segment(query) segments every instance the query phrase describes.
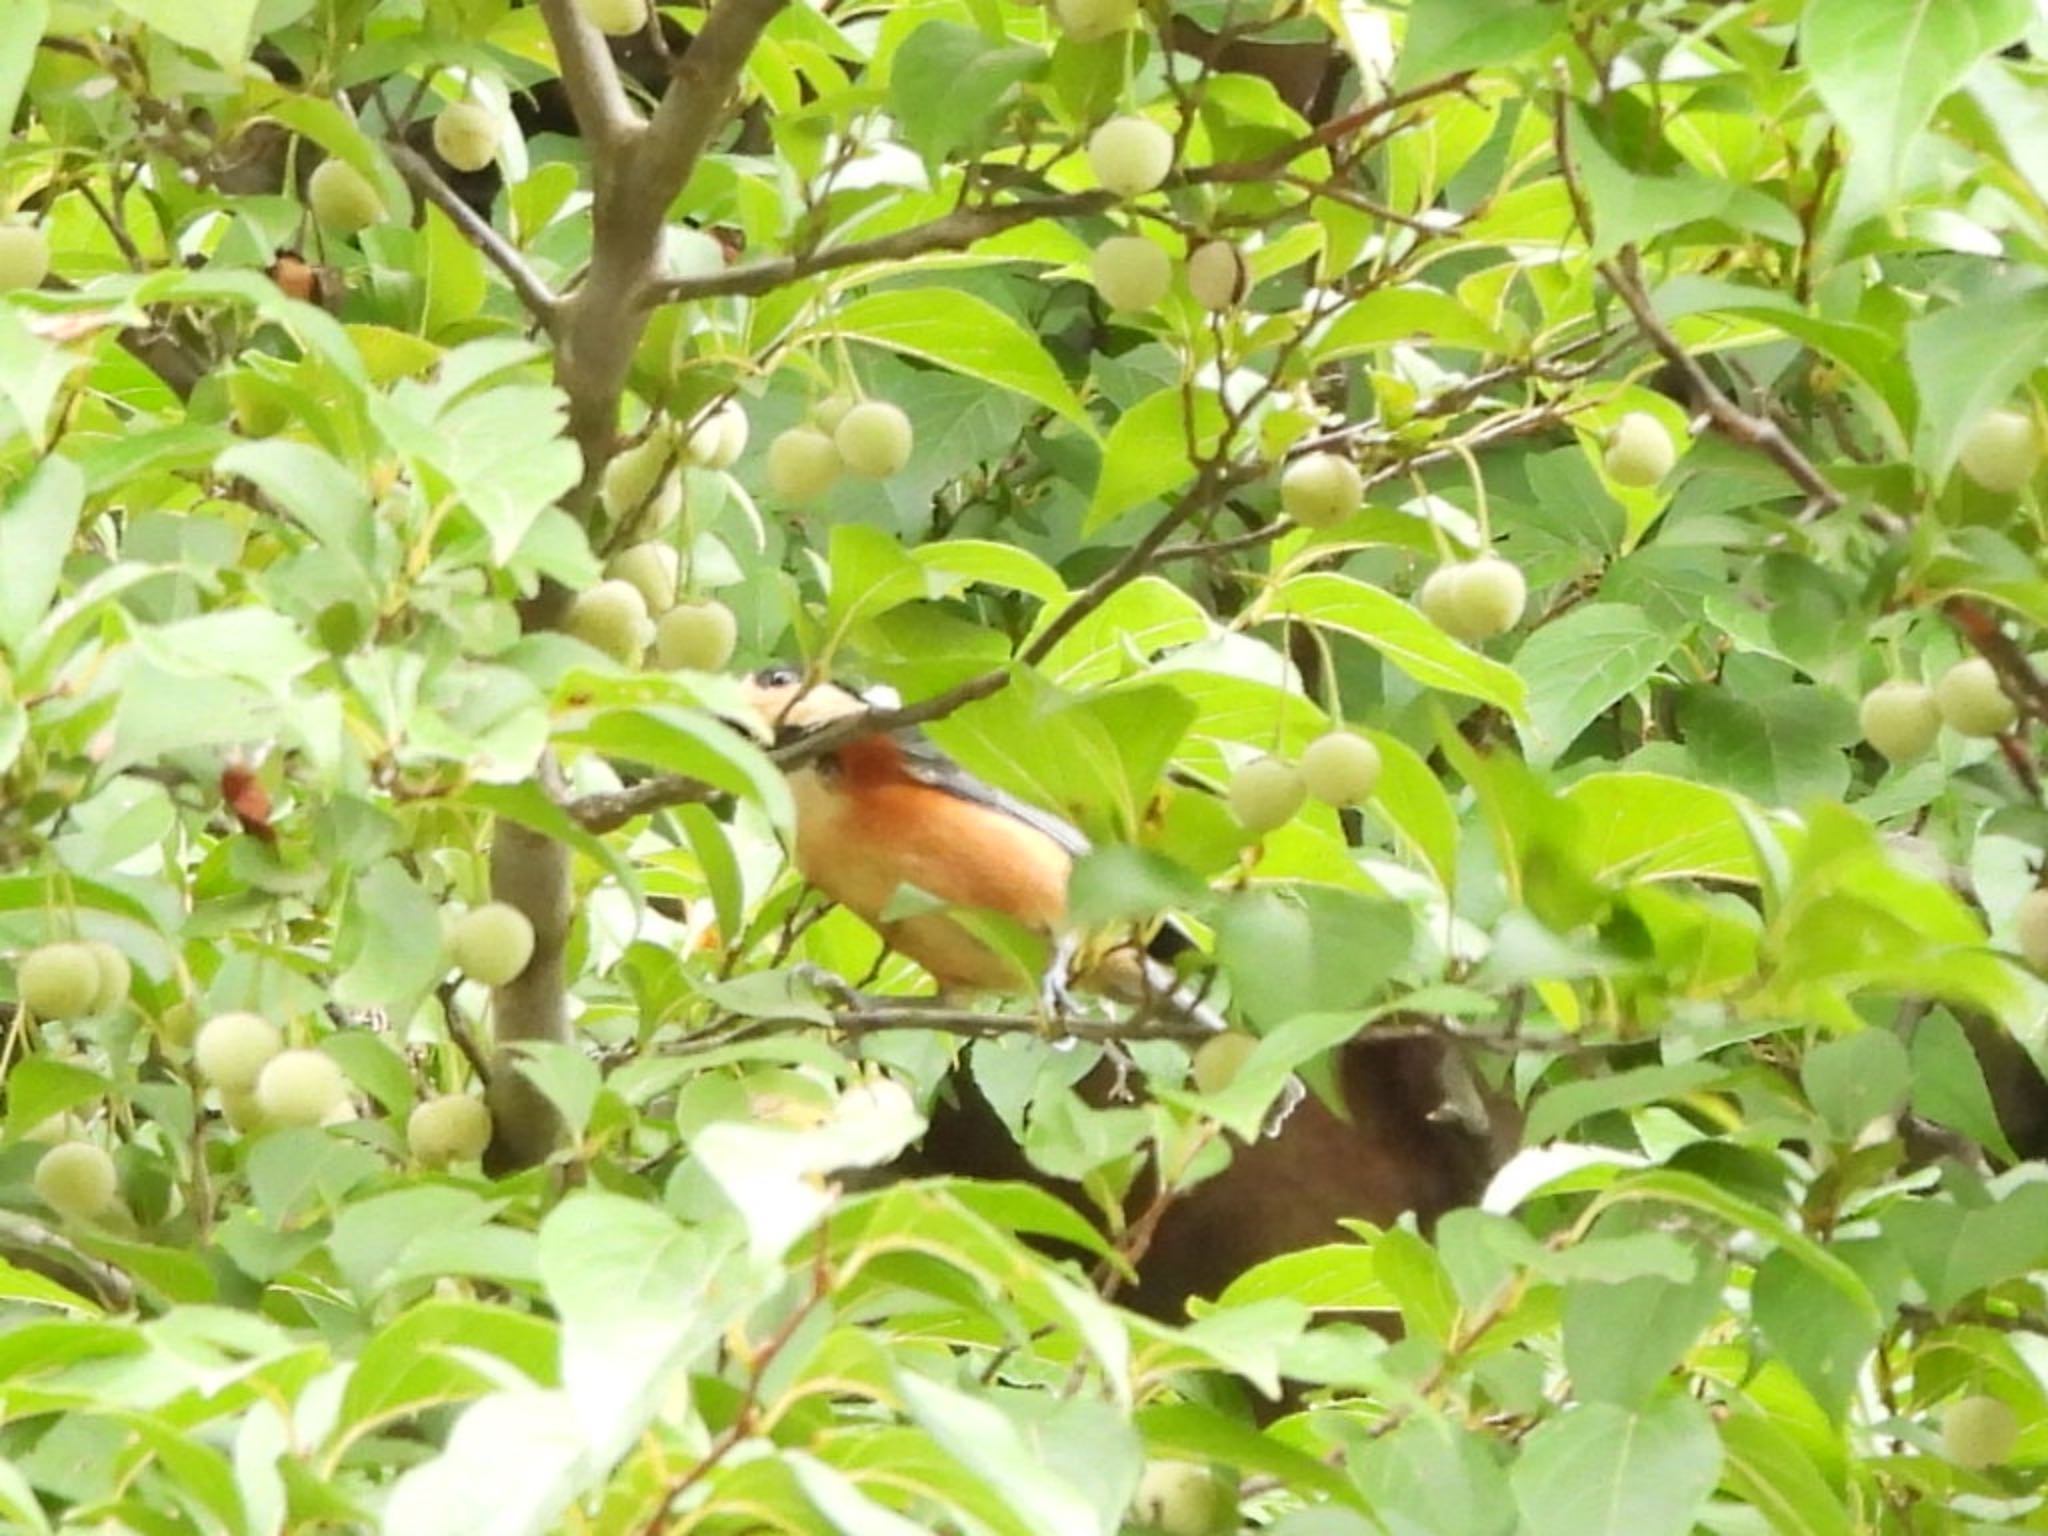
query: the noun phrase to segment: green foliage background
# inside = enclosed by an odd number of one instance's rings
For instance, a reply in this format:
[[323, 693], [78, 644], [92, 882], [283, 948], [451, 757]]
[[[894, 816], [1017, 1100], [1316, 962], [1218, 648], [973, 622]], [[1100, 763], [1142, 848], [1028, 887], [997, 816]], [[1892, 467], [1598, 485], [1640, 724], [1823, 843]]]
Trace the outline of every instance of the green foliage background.
[[[2046, 830], [2034, 750], [2048, 695], [2026, 657], [2048, 612], [2037, 480], [2014, 498], [1952, 473], [1965, 436], [1994, 407], [2035, 412], [2048, 325], [2042, 22], [2026, 0], [1423, 0], [1177, 8], [1212, 31], [1330, 51], [1342, 84], [1313, 116], [1260, 75], [1217, 68], [1159, 6], [1092, 43], [1014, 0], [663, 7], [698, 38], [670, 87], [620, 86], [569, 0], [13, 0], [0, 17], [0, 202], [48, 232], [56, 277], [0, 303], [0, 948], [99, 937], [136, 966], [133, 1001], [85, 1022], [9, 1020], [0, 1185], [0, 1522], [23, 1531], [1111, 1533], [1150, 1458], [1214, 1462], [1242, 1479], [1244, 1521], [1279, 1536], [2048, 1529], [2041, 1127], [2002, 1126], [1967, 1029], [2043, 1053], [2044, 988], [2009, 952]], [[1033, 1158], [1102, 1200], [1095, 1224], [1034, 1188], [938, 1178], [849, 1192], [832, 1175], [888, 1161], [920, 1128], [881, 1072], [928, 1102], [961, 1040], [831, 1017], [798, 966], [919, 987], [850, 915], [809, 913], [779, 849], [791, 806], [775, 762], [728, 730], [729, 679], [624, 669], [554, 630], [562, 602], [627, 538], [595, 493], [608, 455], [728, 397], [745, 406], [751, 445], [731, 471], [687, 467], [686, 581], [738, 613], [745, 663], [792, 653], [896, 688], [969, 768], [1074, 818], [1110, 847], [1077, 875], [1076, 905], [1107, 918], [1176, 905], [1215, 940], [1219, 993], [1263, 1043], [1230, 1089], [1195, 1093], [1181, 1042], [1135, 1043], [1151, 1102], [1092, 1110], [1068, 1086], [1093, 1057], [992, 1017], [967, 1065], [1024, 1126]], [[1132, 1315], [1029, 1239], [1121, 1253], [1120, 1196], [1147, 1155], [1191, 1184], [1359, 1029], [1451, 1038], [1523, 1147], [1480, 1207], [1274, 1259], [1179, 1325]], [[494, 824], [572, 849], [564, 979], [575, 1028], [524, 1057], [563, 1134], [548, 1162], [498, 1178], [414, 1167], [401, 1128], [421, 1096], [473, 1087], [490, 1000], [447, 974], [437, 910], [486, 898]], [[341, 1063], [363, 1112], [327, 1129], [236, 1131], [190, 1069], [193, 1019], [257, 1009]], [[766, 494], [765, 445], [849, 388], [898, 402], [918, 428], [907, 469], [794, 508]], [[2024, 713], [2005, 743], [1957, 737], [1896, 768], [1859, 744], [1856, 700], [1888, 675], [1928, 679], [1982, 648]], [[1317, 808], [1255, 841], [1204, 788], [1337, 722], [1367, 731], [1387, 769], [1362, 818]], [[1092, 245], [1134, 228], [1178, 255], [1209, 234], [1242, 242], [1256, 283], [1241, 310], [1106, 315], [1086, 282]], [[404, 133], [466, 90], [498, 114], [566, 72], [582, 129], [507, 138], [488, 220], [467, 212]], [[1529, 619], [1484, 648], [1453, 641], [1410, 601], [1431, 566], [1492, 543], [1528, 575]], [[1131, 206], [1097, 192], [1080, 145], [1112, 110], [1146, 110], [1177, 133], [1176, 176]], [[30, 1185], [53, 1116], [115, 1153], [123, 1205], [104, 1221], [58, 1221]], [[1278, 515], [1275, 465], [1310, 444], [1358, 458], [1368, 505], [1319, 533]], [[395, 216], [351, 240], [318, 233], [294, 189], [322, 155], [367, 174]], [[1627, 411], [1651, 412], [1685, 452], [1654, 489], [1607, 478], [1602, 436]], [[1939, 1435], [1948, 1404], [1989, 1394], [2023, 1426], [2011, 1456], [1972, 1470]], [[232, 753], [259, 765], [275, 847], [225, 813], [218, 785]], [[653, 261], [685, 223], [743, 250], [730, 266]], [[312, 303], [273, 278], [282, 251], [324, 273]]]

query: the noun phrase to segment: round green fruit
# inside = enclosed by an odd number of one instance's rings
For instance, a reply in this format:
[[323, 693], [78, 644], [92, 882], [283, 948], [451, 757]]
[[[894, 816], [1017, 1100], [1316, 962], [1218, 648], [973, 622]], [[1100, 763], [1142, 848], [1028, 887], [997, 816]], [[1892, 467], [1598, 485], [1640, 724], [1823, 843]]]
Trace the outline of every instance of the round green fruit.
[[869, 400], [853, 406], [844, 413], [833, 431], [833, 442], [846, 469], [869, 478], [885, 478], [898, 472], [907, 464], [914, 446], [914, 429], [907, 414], [890, 402]]
[[1230, 240], [1209, 240], [1195, 248], [1186, 261], [1186, 275], [1190, 293], [1203, 308], [1213, 312], [1222, 312], [1233, 308], [1242, 301], [1250, 286], [1250, 270], [1243, 254]]
[[256, 1105], [266, 1123], [282, 1127], [308, 1127], [321, 1125], [345, 1105], [348, 1099], [348, 1081], [333, 1058], [318, 1050], [294, 1049], [281, 1052], [264, 1065], [253, 1088]]
[[2048, 891], [2036, 887], [2022, 898], [2015, 912], [2015, 935], [2021, 955], [2028, 965], [2038, 972], [2048, 974]]
[[1083, 42], [1099, 40], [1129, 27], [1137, 15], [1138, 0], [1052, 0], [1052, 9], [1062, 29], [1069, 38]]
[[16, 986], [19, 999], [32, 1015], [42, 1019], [67, 1020], [85, 1017], [94, 1012], [102, 981], [102, 970], [92, 950], [85, 943], [63, 942], [43, 946], [22, 956], [16, 966]]
[[1108, 120], [1092, 133], [1087, 145], [1087, 158], [1100, 186], [1124, 199], [1139, 196], [1160, 186], [1173, 166], [1174, 144], [1171, 133], [1148, 118], [1128, 114]]
[[92, 1219], [107, 1213], [117, 1202], [118, 1178], [114, 1163], [106, 1151], [92, 1142], [70, 1141], [52, 1147], [37, 1161], [32, 1180], [36, 1195], [55, 1212], [72, 1219]]
[[684, 493], [680, 478], [672, 473], [671, 446], [666, 434], [656, 432], [642, 442], [620, 452], [605, 465], [601, 494], [606, 513], [615, 523], [634, 518], [637, 526], [656, 531], [669, 525], [681, 511]]
[[744, 408], [735, 400], [728, 399], [697, 419], [684, 443], [684, 456], [692, 464], [712, 470], [729, 470], [742, 455], [750, 438], [750, 423]]
[[1960, 734], [1975, 737], [1994, 737], [2011, 727], [2017, 719], [2017, 709], [2004, 690], [1989, 660], [1973, 656], [1950, 667], [1934, 685], [1934, 698], [1943, 722]]
[[495, 159], [502, 138], [498, 120], [488, 109], [472, 101], [450, 103], [433, 119], [432, 142], [441, 159], [457, 171], [470, 172], [481, 170]]
[[529, 965], [535, 946], [535, 931], [525, 914], [505, 902], [489, 902], [464, 913], [450, 925], [447, 942], [450, 954], [456, 966], [472, 979], [489, 986], [504, 986], [517, 978]]
[[265, 1065], [284, 1049], [283, 1036], [276, 1026], [257, 1014], [239, 1012], [217, 1015], [200, 1028], [194, 1043], [194, 1062], [208, 1082], [225, 1093], [247, 1093], [253, 1089]]
[[719, 601], [708, 599], [681, 604], [662, 616], [656, 627], [655, 648], [657, 665], [664, 670], [720, 671], [727, 665], [736, 650], [738, 625], [732, 610]]
[[1858, 711], [1863, 738], [1884, 757], [1895, 762], [1917, 758], [1932, 748], [1943, 720], [1932, 690], [1921, 684], [1903, 679], [1895, 679], [1879, 684], [1864, 697]]
[[133, 975], [132, 967], [126, 955], [112, 944], [102, 940], [87, 940], [83, 946], [91, 955], [99, 972], [99, 982], [91, 1012], [105, 1015], [127, 1002], [131, 991]]
[[1324, 803], [1339, 806], [1360, 804], [1372, 796], [1382, 773], [1382, 758], [1378, 749], [1370, 739], [1348, 732], [1336, 732], [1313, 741], [1303, 752], [1299, 769], [1310, 796]]
[[317, 222], [324, 228], [343, 236], [353, 235], [384, 220], [388, 216], [381, 197], [370, 181], [345, 161], [330, 157], [314, 169], [307, 182], [307, 200]]
[[1638, 488], [1654, 486], [1667, 476], [1676, 463], [1677, 451], [1670, 434], [1658, 418], [1646, 412], [1630, 412], [1620, 418], [1608, 434], [1604, 456], [1604, 464], [1607, 475], [1620, 485]]
[[1488, 639], [1512, 629], [1522, 618], [1527, 598], [1526, 582], [1517, 566], [1490, 553], [1470, 561], [1445, 564], [1426, 580], [1417, 598], [1424, 613], [1449, 635], [1469, 643]]
[[52, 263], [47, 234], [38, 226], [0, 223], [0, 293], [39, 287], [48, 275]]
[[607, 577], [627, 582], [639, 592], [650, 614], [663, 614], [675, 605], [680, 577], [680, 555], [673, 545], [652, 541], [631, 546], [611, 558], [605, 569]]
[[805, 503], [823, 496], [836, 482], [844, 466], [834, 437], [812, 427], [800, 426], [781, 431], [769, 444], [764, 471], [769, 490], [777, 499], [792, 503]]
[[481, 1099], [463, 1094], [449, 1094], [422, 1101], [408, 1116], [406, 1130], [408, 1148], [415, 1160], [428, 1167], [440, 1167], [453, 1162], [469, 1162], [480, 1158], [490, 1142], [494, 1125], [489, 1110]]
[[1194, 1051], [1191, 1063], [1192, 1076], [1196, 1089], [1203, 1094], [1219, 1093], [1231, 1085], [1257, 1047], [1259, 1038], [1242, 1031], [1232, 1030], [1206, 1038]]
[[1300, 771], [1293, 764], [1279, 758], [1267, 757], [1249, 763], [1235, 773], [1228, 788], [1228, 805], [1239, 824], [1254, 835], [1262, 835], [1283, 826], [1295, 816], [1305, 804], [1308, 791]]
[[1142, 236], [1112, 236], [1098, 245], [1092, 260], [1093, 283], [1104, 302], [1116, 311], [1137, 312], [1152, 309], [1166, 296], [1171, 286], [1172, 263], [1165, 249]]
[[1302, 456], [1287, 464], [1280, 481], [1280, 499], [1283, 510], [1300, 526], [1317, 530], [1330, 528], [1355, 514], [1363, 503], [1362, 476], [1354, 463], [1346, 456], [1321, 450]]
[[646, 26], [648, 18], [647, 0], [577, 0], [578, 7], [586, 18], [601, 31], [611, 36], [624, 36], [636, 33]]
[[1173, 1460], [1151, 1460], [1145, 1464], [1131, 1510], [1134, 1521], [1152, 1536], [1228, 1536], [1237, 1529], [1237, 1493], [1231, 1482], [1207, 1465]]
[[1952, 1463], [1967, 1470], [1980, 1470], [2006, 1462], [2018, 1441], [2020, 1426], [2014, 1410], [2000, 1399], [1986, 1395], [1972, 1395], [1953, 1402], [1942, 1415], [1941, 1432], [1943, 1455]]
[[638, 665], [650, 637], [652, 627], [646, 603], [639, 589], [627, 581], [607, 578], [577, 594], [565, 619], [565, 632], [626, 666]]
[[835, 393], [819, 401], [811, 410], [811, 422], [820, 430], [828, 434], [834, 433], [840, 423], [857, 402], [853, 396]]
[[1965, 475], [1983, 489], [2002, 494], [2015, 494], [2030, 482], [2043, 457], [2040, 437], [2033, 417], [2007, 408], [1991, 412], [1976, 423], [1962, 442], [1958, 462]]

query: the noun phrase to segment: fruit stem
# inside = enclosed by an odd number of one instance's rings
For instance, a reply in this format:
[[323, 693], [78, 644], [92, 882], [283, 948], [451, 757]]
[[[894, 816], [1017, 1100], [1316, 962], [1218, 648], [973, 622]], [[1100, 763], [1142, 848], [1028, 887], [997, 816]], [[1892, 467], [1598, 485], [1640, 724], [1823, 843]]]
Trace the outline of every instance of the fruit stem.
[[1475, 499], [1475, 513], [1479, 527], [1482, 554], [1491, 549], [1489, 502], [1484, 478], [1475, 457], [1467, 444], [1454, 438], [1449, 445], [1466, 466], [1472, 482]]

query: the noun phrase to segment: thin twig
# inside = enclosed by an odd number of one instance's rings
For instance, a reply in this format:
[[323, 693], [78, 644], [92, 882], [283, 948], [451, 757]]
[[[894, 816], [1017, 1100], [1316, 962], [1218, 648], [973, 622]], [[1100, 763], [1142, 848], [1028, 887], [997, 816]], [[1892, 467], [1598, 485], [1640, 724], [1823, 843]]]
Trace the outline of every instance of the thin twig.
[[386, 144], [387, 153], [413, 190], [440, 209], [464, 236], [503, 274], [525, 307], [543, 327], [552, 330], [562, 305], [559, 297], [529, 265], [517, 249], [455, 193], [440, 176], [430, 161], [407, 145], [396, 141]]
[[925, 223], [863, 241], [760, 261], [720, 273], [668, 281], [652, 289], [647, 298], [654, 303], [685, 302], [721, 296], [755, 296], [822, 272], [875, 262], [901, 262], [932, 251], [963, 249], [984, 238], [1042, 218], [1081, 217], [1105, 211], [1115, 204], [1111, 194], [1093, 191], [983, 208], [958, 210]]

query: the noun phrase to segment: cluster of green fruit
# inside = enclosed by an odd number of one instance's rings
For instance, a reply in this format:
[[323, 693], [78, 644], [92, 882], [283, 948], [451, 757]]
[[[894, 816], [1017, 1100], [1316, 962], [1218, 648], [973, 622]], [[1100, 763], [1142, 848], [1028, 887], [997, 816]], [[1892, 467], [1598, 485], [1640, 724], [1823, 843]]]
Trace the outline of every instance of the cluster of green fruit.
[[1859, 719], [1864, 738], [1883, 756], [1894, 762], [1916, 759], [1932, 747], [1943, 724], [1967, 737], [1995, 737], [2012, 727], [2019, 714], [1989, 660], [1972, 656], [1949, 667], [1932, 687], [1904, 678], [1889, 679], [1873, 688], [1860, 703]]
[[680, 553], [668, 535], [683, 510], [685, 495], [679, 465], [729, 470], [743, 453], [751, 432], [745, 411], [736, 401], [723, 400], [677, 431], [659, 427], [609, 461], [601, 484], [604, 509], [615, 526], [648, 535], [612, 556], [603, 579], [576, 596], [564, 624], [568, 633], [628, 666], [639, 666], [652, 646], [657, 664], [665, 669], [719, 670], [729, 661], [737, 645], [738, 623], [731, 609], [714, 599], [683, 597]]
[[[1176, 148], [1171, 133], [1155, 121], [1138, 115], [1123, 115], [1105, 121], [1091, 135], [1085, 153], [1098, 184], [1123, 199], [1136, 198], [1161, 187], [1173, 168]], [[1164, 300], [1172, 284], [1173, 262], [1164, 247], [1139, 234], [1110, 236], [1098, 245], [1091, 258], [1092, 281], [1103, 301], [1114, 311], [1133, 313], [1150, 310]], [[1250, 268], [1242, 251], [1228, 240], [1212, 239], [1194, 246], [1183, 265], [1190, 294], [1203, 309], [1220, 313], [1241, 302], [1250, 285]]]
[[909, 415], [891, 402], [875, 400], [856, 401], [836, 394], [817, 404], [807, 422], [782, 431], [769, 443], [764, 465], [767, 488], [780, 501], [791, 504], [809, 503], [823, 496], [847, 472], [879, 481], [899, 473], [909, 461], [916, 441]]
[[1353, 733], [1339, 730], [1310, 743], [1297, 763], [1273, 755], [1250, 761], [1233, 775], [1226, 795], [1229, 806], [1238, 823], [1255, 836], [1270, 832], [1289, 822], [1311, 798], [1339, 807], [1361, 804], [1375, 791], [1382, 770], [1381, 754], [1371, 740]]

